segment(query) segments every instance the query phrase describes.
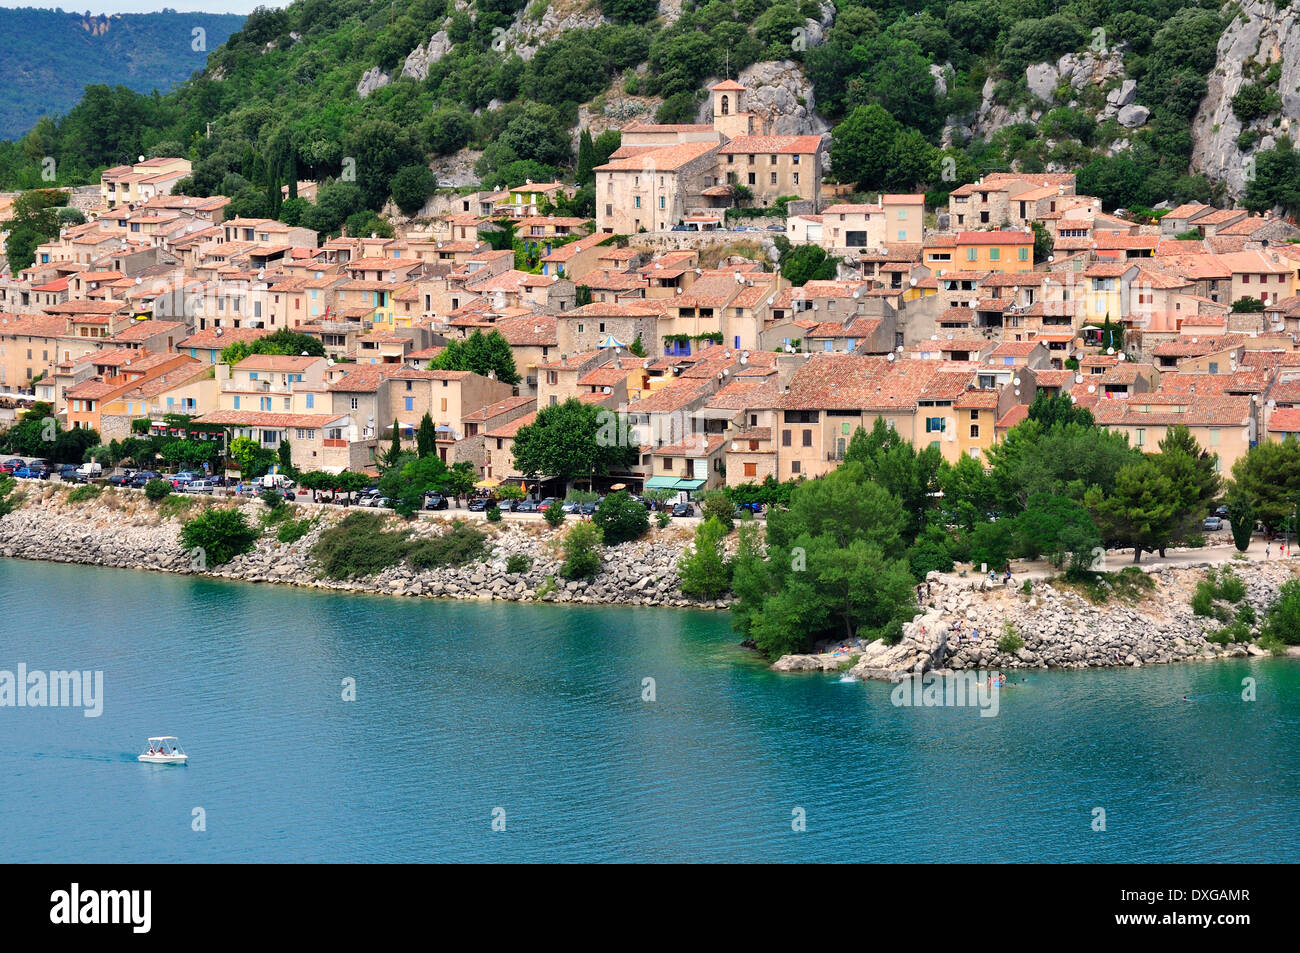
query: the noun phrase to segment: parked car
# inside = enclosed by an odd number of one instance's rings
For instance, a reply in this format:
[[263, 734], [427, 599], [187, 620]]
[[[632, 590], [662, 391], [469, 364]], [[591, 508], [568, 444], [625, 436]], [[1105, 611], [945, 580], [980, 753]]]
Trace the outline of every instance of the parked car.
[[1203, 523], [1203, 530], [1208, 531], [1218, 531], [1224, 528], [1222, 519], [1216, 516], [1212, 516], [1205, 519]]
[[426, 495], [423, 508], [426, 510], [447, 510], [449, 507], [449, 503], [446, 497], [438, 493], [434, 493]]
[[134, 474], [131, 479], [131, 485], [138, 488], [143, 487], [152, 480], [161, 478], [159, 473], [149, 470], [141, 470]]
[[202, 493], [211, 494], [216, 485], [213, 481], [206, 479], [195, 479], [184, 485], [183, 492], [190, 493]]
[[561, 502], [558, 497], [548, 497], [539, 502], [536, 507], [536, 512], [544, 512], [551, 504], [557, 504]]
[[108, 477], [106, 481], [107, 485], [114, 487], [127, 487], [132, 485], [132, 477], [127, 474], [113, 474]]
[[467, 508], [471, 512], [484, 512], [491, 507], [491, 501], [486, 498], [480, 498], [470, 502]]
[[174, 488], [181, 489], [187, 484], [197, 479], [201, 479], [201, 475], [190, 471], [181, 471], [174, 475], [171, 479]]
[[1217, 507], [1213, 515], [1222, 518], [1227, 518], [1228, 514], [1228, 508], [1226, 505], [1222, 505]]
[[540, 506], [536, 501], [530, 500], [522, 500], [515, 503], [514, 512], [523, 513], [535, 513], [540, 511]]
[[49, 471], [43, 467], [35, 467], [24, 465], [13, 472], [13, 477], [28, 479], [46, 479], [49, 475]]
[[76, 468], [77, 473], [84, 478], [88, 479], [102, 476], [103, 468], [99, 462], [87, 462]]
[[693, 231], [688, 227], [680, 224], [672, 226], [671, 231]]
[[678, 503], [673, 506], [671, 513], [672, 517], [687, 517], [696, 515], [694, 505], [688, 502], [686, 503]]
[[581, 504], [573, 501], [565, 501], [561, 507], [562, 511], [567, 514], [572, 514], [580, 508]]
[[85, 482], [85, 479], [80, 470], [75, 464], [65, 464], [58, 467], [57, 472], [61, 481], [66, 482]]
[[0, 463], [0, 472], [11, 473], [19, 467], [26, 465], [21, 459], [15, 458]]
[[775, 232], [779, 232], [783, 233], [787, 231], [786, 227], [782, 225], [778, 224], [774, 224], [767, 226], [767, 231]]

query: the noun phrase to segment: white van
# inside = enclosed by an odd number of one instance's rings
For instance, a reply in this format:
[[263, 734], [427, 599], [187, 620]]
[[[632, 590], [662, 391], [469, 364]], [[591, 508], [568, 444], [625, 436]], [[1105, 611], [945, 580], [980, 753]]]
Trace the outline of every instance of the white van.
[[83, 478], [98, 477], [102, 476], [103, 469], [101, 464], [97, 462], [84, 463], [78, 467], [76, 471], [79, 476]]

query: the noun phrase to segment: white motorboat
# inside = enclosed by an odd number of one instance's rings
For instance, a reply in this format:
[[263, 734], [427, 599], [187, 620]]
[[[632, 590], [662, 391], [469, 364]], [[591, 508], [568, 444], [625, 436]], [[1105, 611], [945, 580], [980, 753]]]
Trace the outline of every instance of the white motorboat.
[[188, 761], [188, 757], [175, 736], [162, 736], [148, 738], [146, 749], [138, 756], [138, 761], [146, 763], [165, 765], [185, 765]]

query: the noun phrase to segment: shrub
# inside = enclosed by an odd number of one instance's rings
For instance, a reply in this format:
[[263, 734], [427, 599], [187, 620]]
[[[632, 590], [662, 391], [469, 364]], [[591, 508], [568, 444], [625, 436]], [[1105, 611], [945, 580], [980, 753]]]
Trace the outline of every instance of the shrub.
[[1282, 586], [1277, 599], [1267, 612], [1261, 631], [1262, 635], [1278, 642], [1289, 644], [1300, 644], [1300, 580], [1292, 579]]
[[704, 520], [716, 519], [725, 532], [730, 532], [734, 526], [734, 516], [735, 506], [729, 495], [722, 491], [712, 491], [701, 495], [701, 513]]
[[337, 579], [357, 578], [370, 575], [400, 563], [408, 551], [407, 532], [385, 530], [385, 520], [379, 514], [352, 512], [336, 525], [325, 530], [312, 548], [312, 557], [326, 577]]
[[171, 482], [161, 479], [152, 479], [147, 482], [145, 486], [145, 494], [147, 499], [154, 502], [160, 501], [172, 493], [173, 488]]
[[1007, 654], [1014, 654], [1024, 647], [1024, 640], [1010, 622], [1004, 622], [1002, 633], [998, 638], [997, 645], [998, 651]]
[[67, 501], [72, 504], [76, 504], [84, 501], [96, 499], [100, 494], [101, 490], [100, 486], [93, 484], [86, 484], [71, 491], [68, 495]]
[[252, 549], [259, 535], [258, 531], [248, 524], [242, 512], [228, 509], [211, 509], [184, 524], [181, 531], [181, 542], [185, 549], [191, 551], [200, 549], [207, 566], [221, 565]]
[[1191, 603], [1194, 614], [1198, 616], [1212, 616], [1215, 590], [1213, 583], [1206, 581], [1202, 581], [1197, 584]]
[[494, 523], [502, 521], [502, 514], [500, 508], [494, 502], [487, 510], [485, 515], [487, 520]]
[[563, 523], [567, 515], [563, 510], [561, 506], [553, 504], [547, 507], [543, 512], [543, 517], [548, 524], [553, 528], [557, 527]]
[[705, 599], [717, 599], [727, 592], [731, 585], [731, 569], [722, 557], [719, 544], [728, 532], [716, 518], [710, 517], [702, 522], [696, 529], [694, 546], [679, 559], [677, 570], [680, 580], [680, 589], [684, 594]]
[[602, 537], [606, 544], [613, 545], [637, 539], [645, 533], [649, 524], [649, 515], [643, 504], [632, 499], [626, 491], [619, 491], [608, 495], [598, 505], [593, 516], [593, 521], [600, 530]]
[[435, 536], [419, 538], [411, 543], [408, 553], [408, 560], [414, 567], [423, 569], [447, 565], [461, 565], [482, 558], [486, 551], [487, 535], [464, 520], [454, 520], [445, 531]]
[[1244, 603], [1238, 607], [1236, 617], [1237, 621], [1247, 625], [1253, 625], [1257, 620], [1257, 616], [1253, 607], [1248, 603]]
[[1218, 588], [1218, 596], [1232, 603], [1240, 603], [1246, 594], [1246, 587], [1242, 580], [1226, 568], [1221, 577]]
[[532, 560], [529, 556], [517, 553], [509, 556], [506, 563], [506, 573], [516, 575], [526, 573], [531, 568]]
[[4, 476], [0, 481], [0, 518], [14, 510], [20, 501], [19, 497], [13, 492], [17, 485], [16, 480]]
[[259, 493], [259, 499], [271, 510], [276, 513], [280, 513], [286, 505], [286, 501], [283, 492], [269, 488], [264, 488]]
[[671, 523], [672, 517], [669, 511], [659, 510], [655, 515], [656, 524], [661, 529], [665, 528]]
[[585, 522], [578, 522], [568, 532], [565, 538], [565, 557], [560, 574], [567, 579], [591, 578], [599, 570], [601, 563], [600, 547], [602, 540], [601, 532], [596, 524]]
[[308, 517], [300, 520], [287, 519], [279, 527], [276, 537], [279, 543], [290, 544], [298, 541], [310, 531], [314, 521]]

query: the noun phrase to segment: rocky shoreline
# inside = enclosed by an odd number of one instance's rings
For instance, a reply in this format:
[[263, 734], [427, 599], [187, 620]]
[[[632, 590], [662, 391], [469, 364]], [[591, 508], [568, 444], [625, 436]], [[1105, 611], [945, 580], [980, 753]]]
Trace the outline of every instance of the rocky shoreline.
[[[207, 498], [194, 499], [179, 519], [166, 517], [139, 493], [106, 491], [94, 500], [71, 504], [58, 486], [28, 489], [20, 507], [0, 519], [0, 556], [155, 571], [396, 596], [726, 609], [728, 600], [700, 601], [681, 595], [675, 565], [688, 539], [680, 528], [652, 529], [643, 540], [605, 548], [602, 567], [591, 580], [565, 581], [559, 574], [561, 559], [556, 544], [561, 534], [540, 521], [477, 524], [490, 534], [488, 560], [461, 566], [419, 570], [403, 563], [361, 580], [333, 580], [320, 575], [309, 553], [322, 532], [349, 512], [336, 507], [300, 506], [294, 516], [318, 516], [318, 524], [292, 545], [279, 543], [272, 534], [263, 534], [252, 551], [210, 570], [197, 569], [179, 542], [180, 525], [203, 507], [222, 504]], [[409, 524], [414, 536], [438, 533], [457, 512], [438, 513], [443, 519], [418, 519]], [[267, 508], [258, 500], [238, 503], [254, 527]], [[530, 557], [532, 566], [524, 573], [507, 573], [506, 560], [514, 554]]]
[[[349, 511], [327, 506], [297, 506], [295, 517], [312, 516], [317, 522], [300, 540], [287, 545], [264, 532], [252, 551], [210, 571], [195, 567], [178, 540], [181, 524], [207, 506], [232, 505], [206, 498], [187, 498], [171, 516], [138, 493], [107, 490], [94, 499], [70, 504], [66, 488], [46, 485], [24, 489], [20, 505], [0, 520], [0, 556], [143, 570], [404, 597], [725, 609], [729, 599], [700, 601], [682, 596], [675, 565], [692, 538], [685, 528], [652, 529], [643, 540], [605, 548], [602, 567], [591, 580], [566, 581], [559, 575], [561, 534], [541, 521], [478, 523], [489, 535], [487, 559], [461, 566], [418, 570], [404, 563], [357, 581], [324, 578], [310, 554], [322, 531], [340, 521]], [[934, 670], [1118, 667], [1270, 654], [1254, 643], [1258, 625], [1251, 627], [1251, 641], [1219, 644], [1209, 639], [1225, 625], [1217, 618], [1194, 615], [1190, 599], [1209, 566], [1149, 570], [1150, 588], [1134, 598], [1116, 597], [1097, 605], [1069, 586], [1038, 581], [1027, 591], [931, 574], [930, 595], [896, 644], [858, 643], [841, 652], [828, 645], [816, 653], [784, 656], [771, 666], [779, 672], [844, 671], [859, 679], [888, 680]], [[1281, 561], [1231, 563], [1246, 588], [1243, 602], [1261, 620], [1284, 582], [1300, 574], [1300, 566]], [[415, 536], [439, 533], [456, 514], [452, 511], [406, 524]], [[265, 505], [255, 500], [238, 503], [252, 525], [259, 525]], [[522, 554], [532, 562], [525, 572], [507, 573], [507, 559]], [[1300, 656], [1300, 647], [1291, 646], [1287, 655]]]
[[[1259, 632], [1252, 627], [1252, 641], [1219, 644], [1209, 639], [1225, 625], [1217, 618], [1194, 615], [1191, 597], [1210, 566], [1149, 571], [1152, 589], [1131, 602], [1117, 596], [1103, 604], [1094, 604], [1069, 586], [1037, 582], [1030, 592], [983, 583], [957, 585], [931, 573], [931, 598], [904, 628], [901, 640], [892, 646], [880, 641], [848, 647], [847, 653], [826, 652], [782, 657], [773, 666], [778, 671], [845, 671], [859, 679], [895, 681], [904, 676], [939, 670], [1009, 670], [1039, 668], [1139, 667], [1150, 664], [1271, 655], [1253, 641]], [[1300, 574], [1300, 567], [1280, 561], [1269, 563], [1232, 562], [1232, 569], [1245, 585], [1244, 604], [1249, 604], [1259, 620], [1275, 599], [1282, 584]], [[1300, 647], [1290, 646], [1287, 655], [1300, 656]]]

